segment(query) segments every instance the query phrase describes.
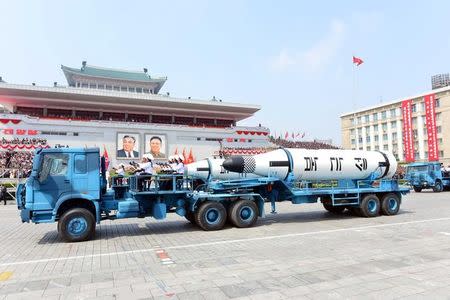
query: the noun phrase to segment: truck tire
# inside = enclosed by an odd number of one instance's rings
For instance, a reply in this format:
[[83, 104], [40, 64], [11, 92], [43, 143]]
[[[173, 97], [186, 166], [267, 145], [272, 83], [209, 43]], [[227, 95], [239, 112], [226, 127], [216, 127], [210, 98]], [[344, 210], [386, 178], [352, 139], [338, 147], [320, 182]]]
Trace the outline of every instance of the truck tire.
[[368, 194], [364, 196], [362, 200], [359, 208], [359, 212], [362, 217], [374, 217], [378, 216], [380, 209], [380, 202], [377, 196], [373, 194]]
[[58, 221], [58, 232], [63, 240], [67, 242], [77, 242], [89, 240], [94, 236], [95, 232], [95, 228], [96, 224], [94, 215], [88, 210], [84, 208], [73, 208], [66, 211]]
[[388, 216], [397, 214], [399, 210], [401, 201], [399, 196], [393, 193], [388, 193], [383, 196], [381, 200], [381, 213]]
[[443, 185], [441, 181], [439, 180], [437, 180], [434, 187], [433, 188], [433, 192], [442, 192], [443, 190]]
[[322, 202], [323, 206], [327, 211], [335, 214], [339, 214], [343, 212], [344, 211], [346, 207], [344, 206], [333, 206], [331, 197], [322, 197]]
[[225, 207], [219, 202], [209, 201], [205, 201], [207, 202], [202, 203], [198, 209], [195, 213], [195, 220], [196, 224], [204, 230], [207, 231], [219, 230], [223, 228], [225, 223], [227, 219], [227, 215]]
[[250, 200], [238, 200], [230, 206], [229, 214], [229, 218], [232, 224], [237, 227], [240, 228], [250, 227], [254, 225], [257, 220], [258, 216], [258, 210], [257, 206], [255, 202]]
[[422, 191], [422, 187], [414, 186], [413, 187], [414, 191], [418, 193]]

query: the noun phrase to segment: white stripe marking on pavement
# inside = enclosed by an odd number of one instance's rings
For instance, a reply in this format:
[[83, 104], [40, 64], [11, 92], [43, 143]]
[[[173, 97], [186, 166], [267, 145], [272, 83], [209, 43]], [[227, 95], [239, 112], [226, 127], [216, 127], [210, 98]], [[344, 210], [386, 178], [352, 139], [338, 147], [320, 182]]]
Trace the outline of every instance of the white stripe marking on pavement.
[[[390, 227], [431, 222], [444, 221], [450, 221], [450, 217], [446, 218], [427, 219], [423, 220], [394, 223], [381, 224], [335, 229], [318, 231], [288, 234], [244, 239], [227, 240], [211, 242], [173, 246], [164, 247], [165, 250], [174, 249], [182, 249], [216, 245], [265, 240], [295, 237], [304, 236], [325, 234], [332, 233], [350, 231], [361, 230], [375, 228]], [[153, 248], [133, 250], [88, 255], [51, 258], [5, 263], [0, 264], [0, 267], [7, 266], [30, 264], [41, 263], [55, 261], [60, 261], [108, 256], [119, 255], [125, 255], [139, 253], [151, 252], [156, 250], [160, 250], [159, 246], [158, 248]]]

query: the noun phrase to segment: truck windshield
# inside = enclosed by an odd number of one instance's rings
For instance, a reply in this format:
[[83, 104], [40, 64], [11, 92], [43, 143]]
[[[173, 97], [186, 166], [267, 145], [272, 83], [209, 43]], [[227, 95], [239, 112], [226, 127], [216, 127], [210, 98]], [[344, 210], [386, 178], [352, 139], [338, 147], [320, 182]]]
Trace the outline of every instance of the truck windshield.
[[424, 165], [425, 166], [411, 166], [407, 168], [407, 173], [420, 172], [428, 172], [428, 166]]
[[66, 175], [67, 171], [68, 161], [68, 154], [61, 154], [47, 154], [43, 157], [41, 167], [39, 174], [38, 179], [40, 183], [44, 182], [49, 176], [62, 176]]

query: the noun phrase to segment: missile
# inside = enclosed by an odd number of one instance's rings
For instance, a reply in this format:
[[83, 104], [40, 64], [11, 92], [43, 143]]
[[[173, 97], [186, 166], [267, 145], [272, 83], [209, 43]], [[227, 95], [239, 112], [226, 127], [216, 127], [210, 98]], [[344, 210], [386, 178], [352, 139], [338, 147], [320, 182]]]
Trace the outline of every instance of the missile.
[[229, 180], [247, 178], [252, 178], [261, 177], [256, 175], [247, 173], [242, 173], [231, 172], [223, 168], [222, 165], [225, 159], [221, 158], [207, 158], [187, 165], [185, 173], [187, 176], [191, 176], [202, 179], [205, 181], [214, 180]]
[[252, 156], [233, 156], [227, 159], [222, 163], [223, 168], [231, 172], [246, 173], [251, 173], [262, 176], [276, 177], [282, 180], [287, 180], [290, 172], [292, 171], [294, 180], [331, 180], [346, 179], [357, 180], [390, 178], [395, 174], [397, 167], [397, 162], [394, 156], [390, 152], [374, 151], [346, 150], [315, 150], [295, 148], [286, 148]]

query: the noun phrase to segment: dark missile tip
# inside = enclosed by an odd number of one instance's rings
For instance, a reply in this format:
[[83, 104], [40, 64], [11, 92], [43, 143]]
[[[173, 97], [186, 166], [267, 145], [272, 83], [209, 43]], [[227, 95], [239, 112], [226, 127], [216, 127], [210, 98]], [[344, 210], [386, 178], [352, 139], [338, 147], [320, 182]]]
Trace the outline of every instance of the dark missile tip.
[[241, 156], [233, 156], [224, 160], [223, 164], [224, 169], [231, 172], [243, 173], [244, 169], [245, 162], [243, 157]]

